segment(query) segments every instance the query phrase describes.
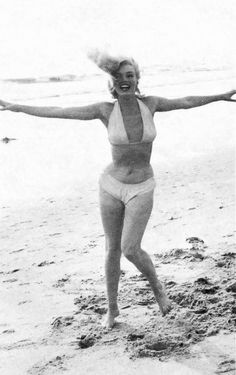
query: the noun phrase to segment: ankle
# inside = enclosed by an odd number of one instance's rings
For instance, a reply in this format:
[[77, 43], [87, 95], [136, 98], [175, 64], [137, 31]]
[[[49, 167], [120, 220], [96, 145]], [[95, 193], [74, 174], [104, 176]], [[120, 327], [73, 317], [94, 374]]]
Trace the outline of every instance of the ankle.
[[118, 305], [115, 301], [115, 303], [109, 303], [108, 308], [108, 312], [112, 312], [111, 313], [118, 310]]

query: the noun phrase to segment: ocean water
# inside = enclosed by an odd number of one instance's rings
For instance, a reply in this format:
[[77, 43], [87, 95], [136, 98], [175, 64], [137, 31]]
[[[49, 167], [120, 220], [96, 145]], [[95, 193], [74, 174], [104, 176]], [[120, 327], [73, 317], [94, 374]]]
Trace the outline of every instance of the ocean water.
[[[96, 189], [99, 175], [104, 166], [111, 161], [110, 150], [105, 127], [98, 121], [83, 121], [39, 118], [19, 113], [4, 111], [0, 113], [0, 139], [6, 137], [15, 139], [8, 143], [0, 142], [0, 173], [1, 177], [0, 196], [1, 204], [29, 204], [39, 199], [58, 196], [62, 197], [71, 194], [85, 193], [87, 189]], [[156, 114], [155, 119], [158, 135], [153, 148], [152, 163], [156, 174], [160, 165], [170, 168], [175, 163], [217, 150], [232, 147], [234, 142], [234, 125], [236, 112], [234, 103], [219, 102], [186, 111], [175, 111]], [[73, 76], [68, 75], [45, 77], [29, 77], [25, 79], [0, 80], [1, 99], [31, 105], [64, 106], [62, 107], [78, 106], [111, 99], [107, 89], [107, 76], [99, 72], [94, 74]], [[235, 76], [232, 68], [225, 66], [206, 66], [202, 65], [192, 67], [157, 65], [147, 66], [142, 69], [142, 77], [140, 83], [141, 92], [150, 95], [164, 96], [170, 98], [191, 95], [208, 95], [221, 93], [230, 90], [235, 87]]]

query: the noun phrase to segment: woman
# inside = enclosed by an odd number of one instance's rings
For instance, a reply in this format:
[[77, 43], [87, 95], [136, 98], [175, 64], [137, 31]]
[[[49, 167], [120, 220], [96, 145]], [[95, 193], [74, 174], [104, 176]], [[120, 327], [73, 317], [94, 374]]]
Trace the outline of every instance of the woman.
[[112, 147], [112, 163], [106, 167], [100, 178], [100, 204], [102, 221], [104, 228], [106, 244], [106, 254], [105, 267], [108, 304], [108, 311], [105, 324], [109, 329], [113, 326], [116, 318], [119, 314], [117, 299], [120, 270], [120, 261], [121, 253], [136, 266], [139, 271], [148, 279], [161, 312], [163, 316], [170, 311], [170, 302], [161, 284], [157, 278], [154, 266], [149, 256], [141, 247], [142, 238], [153, 207], [153, 195], [155, 184], [150, 160], [153, 142], [156, 136], [156, 132], [153, 117], [155, 112], [194, 108], [200, 106], [220, 100], [235, 101], [232, 97], [236, 92], [235, 90], [224, 94], [209, 96], [195, 96], [176, 99], [169, 99], [153, 96], [141, 96], [138, 87], [140, 75], [137, 63], [132, 58], [114, 58], [97, 52], [90, 56], [100, 68], [109, 73], [111, 78], [110, 91], [117, 100], [113, 103], [107, 102], [102, 102], [87, 106], [67, 108], [49, 107], [39, 107], [14, 104], [0, 100], [1, 110], [10, 110], [16, 112], [21, 112], [39, 117], [89, 120], [100, 119], [106, 127], [108, 132], [108, 137]]

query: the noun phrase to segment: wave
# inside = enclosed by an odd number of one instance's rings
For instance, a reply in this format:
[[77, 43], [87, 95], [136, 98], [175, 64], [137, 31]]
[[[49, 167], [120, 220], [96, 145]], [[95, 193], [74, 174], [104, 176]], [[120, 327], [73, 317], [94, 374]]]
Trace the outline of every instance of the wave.
[[[85, 75], [84, 75], [64, 74], [62, 75], [55, 76], [35, 77], [15, 78], [2, 79], [1, 82], [12, 83], [26, 84], [45, 83], [66, 82], [76, 81], [80, 81], [85, 79], [89, 76]], [[97, 76], [97, 74], [92, 74], [94, 75], [90, 75], [90, 77], [93, 76]]]
[[[158, 73], [175, 73], [214, 72], [227, 71], [233, 68], [230, 66], [207, 66], [203, 64], [199, 65], [171, 65], [165, 65], [155, 64], [153, 65], [145, 66], [141, 69], [144, 74], [150, 76], [154, 75]], [[0, 82], [5, 83], [27, 84], [48, 83], [72, 82], [81, 81], [88, 79], [92, 79], [98, 77], [102, 77], [104, 74], [100, 72], [96, 73], [77, 75], [68, 73], [68, 74], [57, 75], [49, 76], [32, 77], [14, 78], [0, 79]]]

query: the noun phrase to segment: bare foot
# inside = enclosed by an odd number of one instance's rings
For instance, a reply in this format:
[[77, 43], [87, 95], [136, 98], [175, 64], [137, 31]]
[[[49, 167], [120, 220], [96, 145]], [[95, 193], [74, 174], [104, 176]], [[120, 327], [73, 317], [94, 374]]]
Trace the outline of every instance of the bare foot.
[[165, 292], [161, 292], [163, 293], [159, 294], [157, 301], [161, 312], [162, 316], [164, 316], [169, 313], [172, 307], [171, 306], [171, 302], [167, 296]]
[[111, 329], [114, 326], [115, 322], [115, 318], [119, 315], [119, 311], [117, 307], [115, 310], [108, 310], [107, 314], [102, 324], [105, 328]]

